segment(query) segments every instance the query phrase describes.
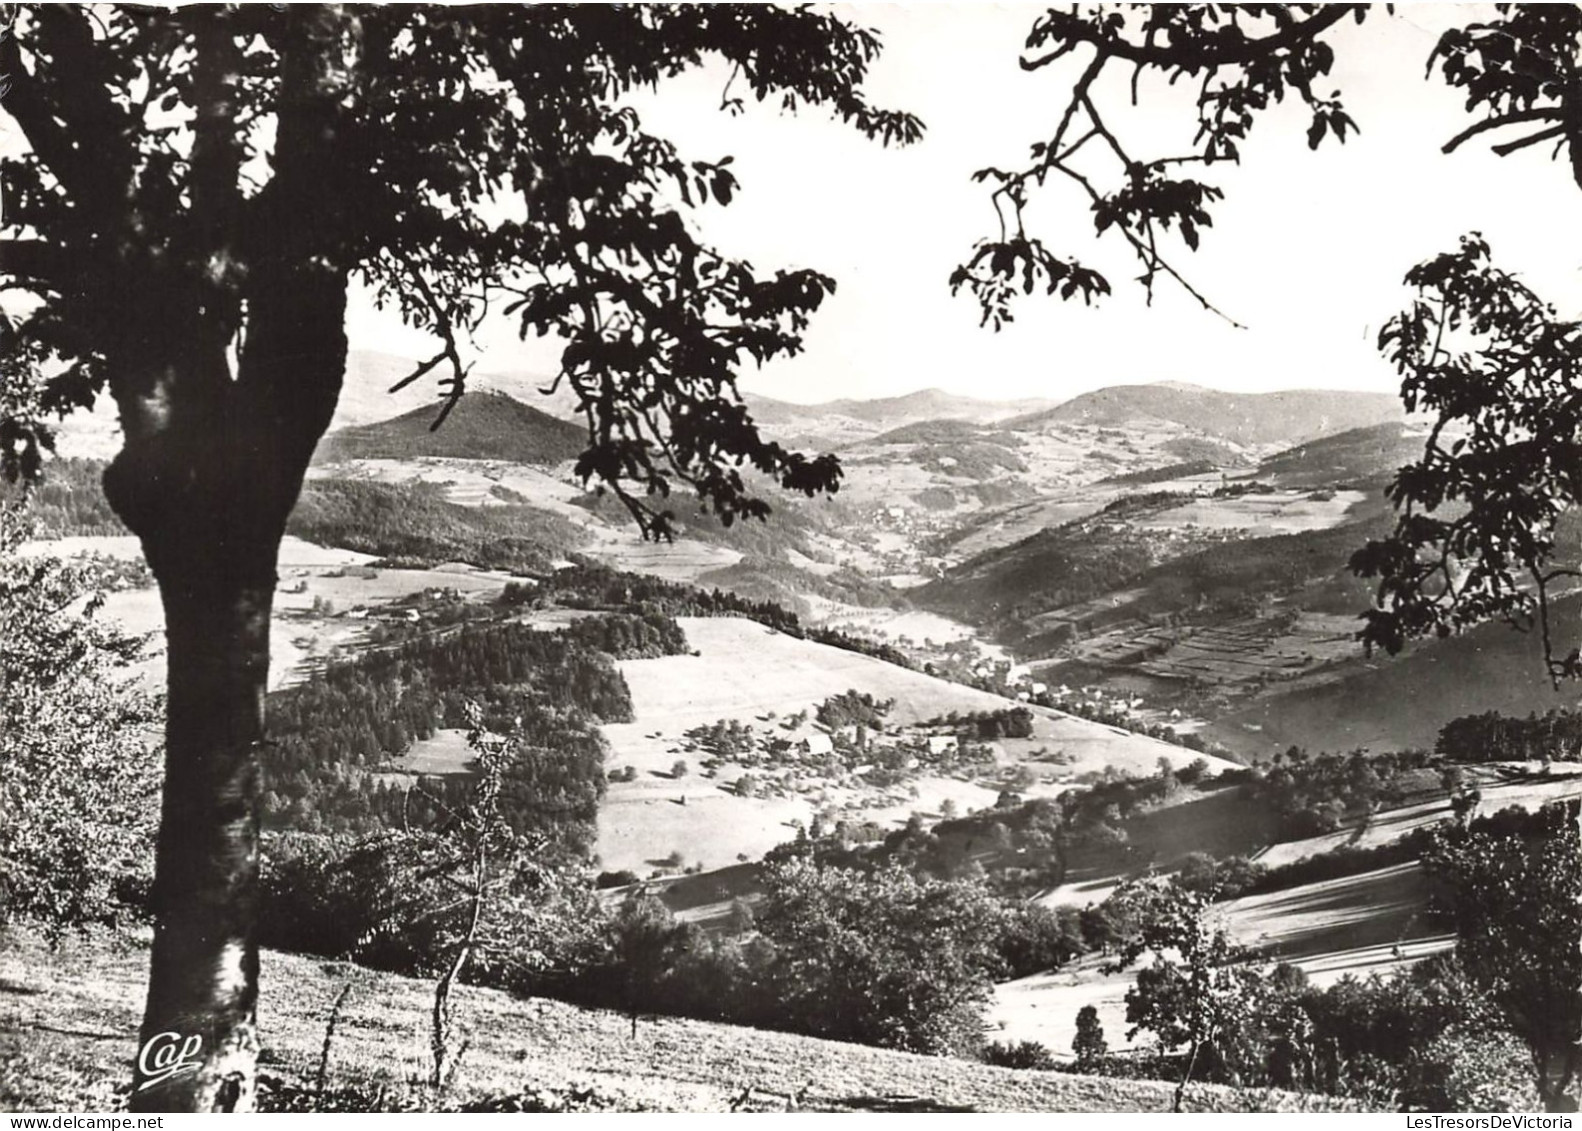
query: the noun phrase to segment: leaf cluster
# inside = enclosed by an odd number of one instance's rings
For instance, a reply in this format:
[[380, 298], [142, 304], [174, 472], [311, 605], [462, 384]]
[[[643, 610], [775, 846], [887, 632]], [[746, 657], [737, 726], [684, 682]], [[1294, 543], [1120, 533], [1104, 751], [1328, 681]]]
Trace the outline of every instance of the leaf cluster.
[[[835, 286], [816, 270], [759, 271], [710, 247], [693, 233], [692, 210], [730, 203], [740, 186], [730, 158], [690, 159], [645, 127], [625, 96], [713, 60], [732, 68], [724, 107], [742, 108], [731, 87], [790, 112], [817, 106], [885, 145], [917, 141], [923, 127], [911, 115], [870, 105], [861, 88], [880, 46], [875, 35], [832, 14], [764, 5], [538, 5], [25, 9], [0, 47], [4, 105], [29, 147], [0, 167], [8, 192], [0, 286], [29, 296], [30, 312], [1, 326], [0, 367], [40, 389], [36, 411], [8, 418], [0, 440], [7, 475], [35, 474], [50, 432], [45, 416], [90, 403], [108, 385], [123, 407], [145, 403], [178, 351], [190, 361], [175, 408], [197, 421], [233, 400], [240, 420], [312, 431], [326, 423], [337, 389], [315, 385], [292, 397], [294, 375], [255, 332], [307, 273], [341, 288], [354, 276], [413, 327], [434, 333], [440, 348], [401, 384], [440, 372], [450, 407], [466, 388], [468, 337], [495, 308], [515, 318], [522, 335], [552, 335], [564, 343], [557, 382], [574, 391], [587, 433], [578, 473], [614, 488], [651, 535], [670, 533], [666, 496], [681, 483], [725, 521], [766, 513], [742, 477], [749, 466], [791, 491], [813, 494], [838, 486], [838, 462], [789, 450], [759, 434], [735, 389], [740, 368], [797, 353], [809, 318]], [[176, 323], [188, 327], [180, 342], [157, 337]]]
[[1582, 675], [1582, 657], [1553, 640], [1549, 603], [1556, 586], [1578, 578], [1575, 567], [1555, 561], [1569, 549], [1561, 540], [1560, 523], [1582, 493], [1582, 326], [1564, 318], [1516, 277], [1493, 265], [1488, 244], [1476, 232], [1463, 238], [1458, 248], [1415, 267], [1405, 279], [1417, 294], [1409, 308], [1385, 324], [1379, 345], [1400, 374], [1405, 408], [1433, 419], [1421, 458], [1399, 470], [1388, 491], [1399, 517], [1389, 536], [1369, 541], [1350, 561], [1354, 573], [1377, 580], [1377, 600], [1360, 634], [1364, 644], [1397, 653], [1412, 636], [1445, 636], [1494, 616], [1541, 633], [1549, 673], [1554, 680]]
[[[1054, 174], [1089, 203], [1096, 234], [1119, 233], [1140, 265], [1140, 280], [1150, 296], [1160, 275], [1174, 280], [1205, 308], [1220, 312], [1175, 269], [1161, 246], [1161, 237], [1175, 232], [1189, 250], [1196, 250], [1222, 192], [1215, 184], [1174, 174], [1177, 168], [1240, 161], [1241, 147], [1259, 115], [1294, 95], [1311, 114], [1306, 140], [1314, 149], [1329, 135], [1342, 142], [1359, 127], [1342, 106], [1339, 93], [1319, 94], [1314, 85], [1332, 70], [1336, 53], [1324, 36], [1349, 16], [1359, 22], [1368, 14], [1366, 5], [1173, 4], [1132, 6], [1076, 4], [1046, 12], [1030, 29], [1020, 66], [1029, 72], [1049, 67], [1069, 56], [1088, 55], [1050, 136], [1029, 146], [1027, 163], [1013, 170], [983, 168], [974, 179], [992, 182], [1000, 238], [980, 242], [973, 257], [951, 276], [953, 291], [967, 285], [996, 330], [1011, 320], [1009, 305], [1017, 290], [1030, 295], [1041, 281], [1047, 294], [1090, 301], [1111, 291], [1105, 275], [1052, 252], [1026, 230], [1024, 208]], [[1129, 68], [1134, 105], [1143, 73], [1155, 73], [1172, 86], [1182, 81], [1195, 88], [1196, 131], [1184, 149], [1143, 158], [1125, 141], [1094, 93], [1105, 75]]]

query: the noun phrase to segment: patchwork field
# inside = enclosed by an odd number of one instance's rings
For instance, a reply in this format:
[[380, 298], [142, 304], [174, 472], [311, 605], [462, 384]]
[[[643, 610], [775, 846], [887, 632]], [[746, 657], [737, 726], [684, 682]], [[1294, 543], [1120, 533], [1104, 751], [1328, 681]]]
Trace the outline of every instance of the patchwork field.
[[[1398, 656], [1356, 656], [1334, 672], [1320, 672], [1267, 692], [1216, 721], [1206, 736], [1241, 754], [1264, 755], [1296, 744], [1312, 750], [1431, 748], [1442, 725], [1459, 716], [1493, 710], [1516, 716], [1578, 706], [1576, 687], [1553, 688], [1545, 676], [1538, 640], [1502, 623], [1482, 625], [1458, 637], [1411, 647]], [[1556, 625], [1576, 625], [1582, 612], [1582, 597], [1571, 594], [1553, 603]]]
[[1141, 518], [1135, 523], [1139, 528], [1165, 530], [1191, 526], [1206, 528], [1251, 530], [1263, 535], [1325, 529], [1340, 524], [1354, 505], [1364, 502], [1367, 497], [1360, 491], [1339, 491], [1316, 493], [1281, 491], [1267, 494], [1250, 494], [1225, 498], [1203, 498]]

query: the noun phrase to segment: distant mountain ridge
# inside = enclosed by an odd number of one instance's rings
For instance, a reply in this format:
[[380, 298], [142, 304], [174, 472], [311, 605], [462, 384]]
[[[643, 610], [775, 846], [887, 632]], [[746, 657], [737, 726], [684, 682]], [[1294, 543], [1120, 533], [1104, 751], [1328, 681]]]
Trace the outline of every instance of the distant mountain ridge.
[[931, 422], [950, 421], [976, 425], [996, 424], [1011, 417], [1044, 411], [1059, 402], [1042, 398], [996, 401], [965, 397], [930, 388], [899, 396], [863, 400], [843, 399], [807, 405], [788, 402], [749, 392], [743, 396], [756, 421], [771, 437], [802, 446], [843, 445], [865, 440], [904, 427]]
[[892, 427], [911, 422], [933, 419], [954, 419], [984, 423], [1045, 410], [1059, 403], [1054, 398], [1027, 398], [1016, 400], [988, 400], [954, 395], [937, 388], [927, 388], [903, 395], [865, 400], [843, 399], [807, 405], [791, 403], [752, 393], [744, 397], [760, 423], [775, 423], [787, 418], [814, 415], [841, 416]]
[[1324, 435], [1405, 419], [1400, 400], [1393, 395], [1337, 390], [1292, 390], [1252, 394], [1227, 392], [1173, 381], [1150, 384], [1112, 386], [1086, 393], [1053, 407], [1003, 421], [1002, 427], [1020, 431], [1035, 431], [1052, 424], [1082, 424], [1112, 427], [1151, 422], [1173, 424], [1237, 444], [1298, 444]]
[[[1110, 427], [1164, 424], [1233, 445], [1293, 446], [1354, 429], [1399, 422], [1405, 418], [1399, 400], [1394, 395], [1336, 390], [1307, 389], [1253, 394], [1233, 393], [1176, 381], [1110, 386], [1062, 400], [1055, 398], [984, 399], [928, 388], [902, 395], [869, 399], [846, 398], [804, 405], [747, 391], [743, 397], [755, 420], [770, 437], [801, 447], [841, 448], [915, 426], [940, 426], [966, 434], [965, 425], [1034, 432], [1062, 423]], [[437, 389], [432, 375], [393, 395], [386, 390], [416, 367], [413, 361], [371, 351], [353, 351], [348, 358], [347, 379], [331, 435], [348, 436], [353, 428], [384, 422], [387, 415], [438, 412]], [[551, 398], [539, 395], [554, 377], [526, 370], [472, 375], [469, 394], [509, 392], [517, 404], [547, 418], [567, 422], [576, 416], [575, 398], [563, 387]]]
[[464, 396], [439, 429], [431, 428], [439, 412], [438, 404], [426, 404], [388, 420], [339, 430], [323, 438], [314, 459], [320, 463], [360, 459], [447, 458], [497, 460], [540, 465], [554, 465], [577, 457], [586, 446], [586, 432], [579, 426], [526, 404], [502, 392], [475, 389]]

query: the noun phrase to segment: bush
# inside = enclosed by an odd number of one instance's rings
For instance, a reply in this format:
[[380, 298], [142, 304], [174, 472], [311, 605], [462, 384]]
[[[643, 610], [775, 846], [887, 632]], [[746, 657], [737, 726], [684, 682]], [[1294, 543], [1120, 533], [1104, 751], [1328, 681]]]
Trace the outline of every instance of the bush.
[[981, 1045], [984, 1008], [999, 959], [994, 946], [999, 907], [978, 883], [919, 880], [894, 864], [870, 871], [819, 864], [804, 857], [791, 857], [764, 868], [765, 897], [757, 918], [761, 933], [776, 949], [772, 978], [786, 1020], [800, 1032], [935, 1055], [973, 1054]]
[[1108, 1045], [1094, 1005], [1082, 1006], [1076, 1017], [1076, 1034], [1073, 1039], [1072, 1048], [1076, 1055], [1076, 1067], [1079, 1072], [1096, 1073], [1102, 1069], [1108, 1052]]
[[1059, 1067], [1048, 1047], [1036, 1041], [1024, 1040], [1014, 1044], [997, 1042], [990, 1042], [983, 1050], [982, 1059], [988, 1064], [1012, 1069], [1053, 1071]]
[[0, 814], [0, 927], [16, 915], [40, 920], [52, 935], [94, 923], [115, 923], [128, 913], [120, 898], [146, 879], [159, 803], [160, 762], [156, 745], [149, 736], [164, 714], [131, 668], [142, 652], [141, 642], [93, 613], [105, 579], [98, 567], [16, 554], [22, 530], [9, 504], [0, 506]]
[[1409, 1066], [1403, 1088], [1403, 1101], [1406, 1108], [1434, 1112], [1529, 1112], [1541, 1110], [1530, 1051], [1524, 1042], [1511, 1033], [1492, 1033], [1456, 1028], [1440, 1034]]

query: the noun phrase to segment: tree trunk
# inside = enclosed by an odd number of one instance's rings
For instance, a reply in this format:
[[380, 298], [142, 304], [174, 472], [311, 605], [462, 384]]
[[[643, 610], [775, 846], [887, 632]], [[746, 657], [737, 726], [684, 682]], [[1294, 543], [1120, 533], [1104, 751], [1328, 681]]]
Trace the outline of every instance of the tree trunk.
[[1202, 1042], [1194, 1041], [1191, 1053], [1173, 1095], [1172, 1112], [1181, 1113], [1186, 1088], [1191, 1078]]
[[[1578, 1050], [1577, 1045], [1568, 1045], [1564, 1050], [1539, 1066], [1538, 1076], [1544, 1110], [1551, 1113], [1569, 1113], [1579, 1111], [1578, 1099], [1570, 1092], [1576, 1073]], [[1548, 1069], [1554, 1060], [1559, 1060], [1553, 1078]]]
[[135, 1074], [132, 1108], [137, 1111], [247, 1111], [254, 1107], [258, 1042], [256, 1019], [258, 952], [254, 928], [257, 902], [259, 772], [255, 753], [263, 735], [263, 706], [269, 662], [268, 638], [278, 543], [203, 550], [197, 546], [175, 547], [175, 564], [149, 546], [165, 608], [169, 670], [166, 769], [153, 898], [155, 927], [148, 995]]
[[104, 476], [105, 493], [117, 513], [140, 538], [165, 610], [168, 664], [165, 780], [153, 895], [155, 927], [149, 987], [131, 1103], [135, 1111], [246, 1111], [256, 1100], [258, 957], [255, 933], [260, 782], [257, 754], [263, 740], [271, 616], [280, 541], [316, 441], [326, 428], [339, 392], [345, 361], [345, 273], [311, 267], [269, 278], [270, 291], [254, 298], [238, 376], [232, 381], [224, 352], [182, 323], [149, 322], [170, 332], [156, 340], [200, 343], [172, 356], [135, 357], [114, 388], [127, 442]]

